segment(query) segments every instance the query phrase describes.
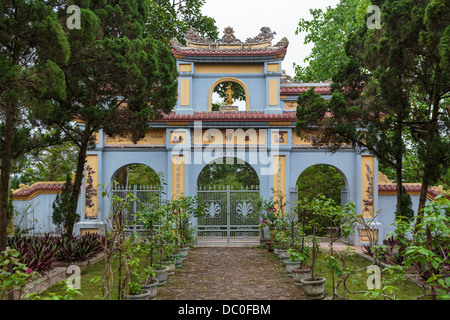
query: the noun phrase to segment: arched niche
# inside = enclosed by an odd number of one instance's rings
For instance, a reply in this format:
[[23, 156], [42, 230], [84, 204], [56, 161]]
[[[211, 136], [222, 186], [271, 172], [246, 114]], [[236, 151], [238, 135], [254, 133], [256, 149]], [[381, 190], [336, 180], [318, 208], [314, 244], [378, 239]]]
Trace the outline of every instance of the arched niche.
[[224, 78], [218, 79], [218, 80], [214, 82], [210, 88], [208, 96], [208, 111], [211, 112], [212, 110], [212, 100], [213, 94], [215, 87], [221, 83], [228, 82], [234, 82], [240, 85], [244, 89], [246, 97], [246, 102], [245, 106], [247, 111], [251, 110], [250, 109], [250, 100], [248, 87], [245, 84], [245, 83], [238, 79], [233, 77], [226, 77]]

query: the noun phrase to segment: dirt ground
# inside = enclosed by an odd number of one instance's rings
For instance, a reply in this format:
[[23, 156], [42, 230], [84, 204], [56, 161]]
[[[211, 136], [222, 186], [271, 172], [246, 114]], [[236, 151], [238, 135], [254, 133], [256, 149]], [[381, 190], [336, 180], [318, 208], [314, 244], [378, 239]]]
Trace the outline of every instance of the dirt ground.
[[287, 273], [283, 263], [265, 249], [250, 247], [197, 247], [191, 249], [181, 268], [177, 269], [173, 275], [169, 275], [166, 285], [158, 288], [157, 300], [305, 300], [304, 295], [300, 288], [294, 285], [293, 279]]

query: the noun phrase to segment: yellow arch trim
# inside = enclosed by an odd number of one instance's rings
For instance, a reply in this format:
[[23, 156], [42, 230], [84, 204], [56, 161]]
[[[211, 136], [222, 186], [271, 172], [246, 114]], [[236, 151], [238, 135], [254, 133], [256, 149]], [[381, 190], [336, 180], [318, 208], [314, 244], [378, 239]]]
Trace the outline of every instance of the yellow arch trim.
[[246, 111], [248, 111], [251, 109], [249, 108], [250, 104], [249, 91], [247, 85], [246, 87], [245, 83], [240, 80], [236, 78], [230, 77], [226, 77], [218, 80], [214, 82], [210, 88], [208, 98], [208, 111], [212, 112], [212, 98], [213, 92], [215, 87], [221, 83], [226, 82], [233, 82], [237, 83], [243, 87], [245, 92], [246, 98]]

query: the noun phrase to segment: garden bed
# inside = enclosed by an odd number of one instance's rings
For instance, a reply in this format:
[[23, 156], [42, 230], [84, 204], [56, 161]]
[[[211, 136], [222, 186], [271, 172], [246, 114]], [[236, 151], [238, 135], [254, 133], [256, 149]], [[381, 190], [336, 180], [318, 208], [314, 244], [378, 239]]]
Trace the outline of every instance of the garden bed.
[[75, 262], [67, 263], [60, 262], [56, 262], [50, 270], [45, 272], [41, 277], [32, 281], [21, 291], [18, 290], [13, 292], [13, 300], [20, 300], [24, 299], [27, 295], [35, 293], [39, 293], [44, 291], [56, 284], [60, 282], [65, 281], [67, 277], [67, 268], [70, 266], [76, 265], [82, 270], [88, 266], [100, 261], [104, 258], [104, 254], [101, 252], [90, 258], [84, 261]]

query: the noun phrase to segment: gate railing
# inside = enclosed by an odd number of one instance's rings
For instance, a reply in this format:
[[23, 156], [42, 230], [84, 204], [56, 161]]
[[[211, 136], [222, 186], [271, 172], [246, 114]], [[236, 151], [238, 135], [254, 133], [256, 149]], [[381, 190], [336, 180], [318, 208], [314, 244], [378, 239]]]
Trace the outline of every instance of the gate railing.
[[197, 237], [199, 241], [210, 240], [231, 242], [231, 241], [254, 240], [259, 240], [260, 229], [259, 228], [259, 215], [256, 209], [256, 202], [259, 198], [260, 191], [258, 187], [247, 187], [234, 190], [233, 186], [207, 186], [205, 187], [199, 187], [197, 191], [198, 201], [204, 203], [206, 208], [204, 216], [198, 218], [197, 229]]
[[159, 187], [154, 185], [130, 185], [126, 186], [120, 185], [115, 185], [112, 189], [113, 195], [123, 198], [127, 197], [129, 194], [133, 194], [139, 201], [131, 201], [128, 211], [123, 213], [127, 218], [126, 231], [138, 231], [142, 230], [142, 224], [140, 224], [136, 213], [141, 210], [143, 204], [149, 203], [154, 198], [160, 199], [160, 195], [161, 196]]

